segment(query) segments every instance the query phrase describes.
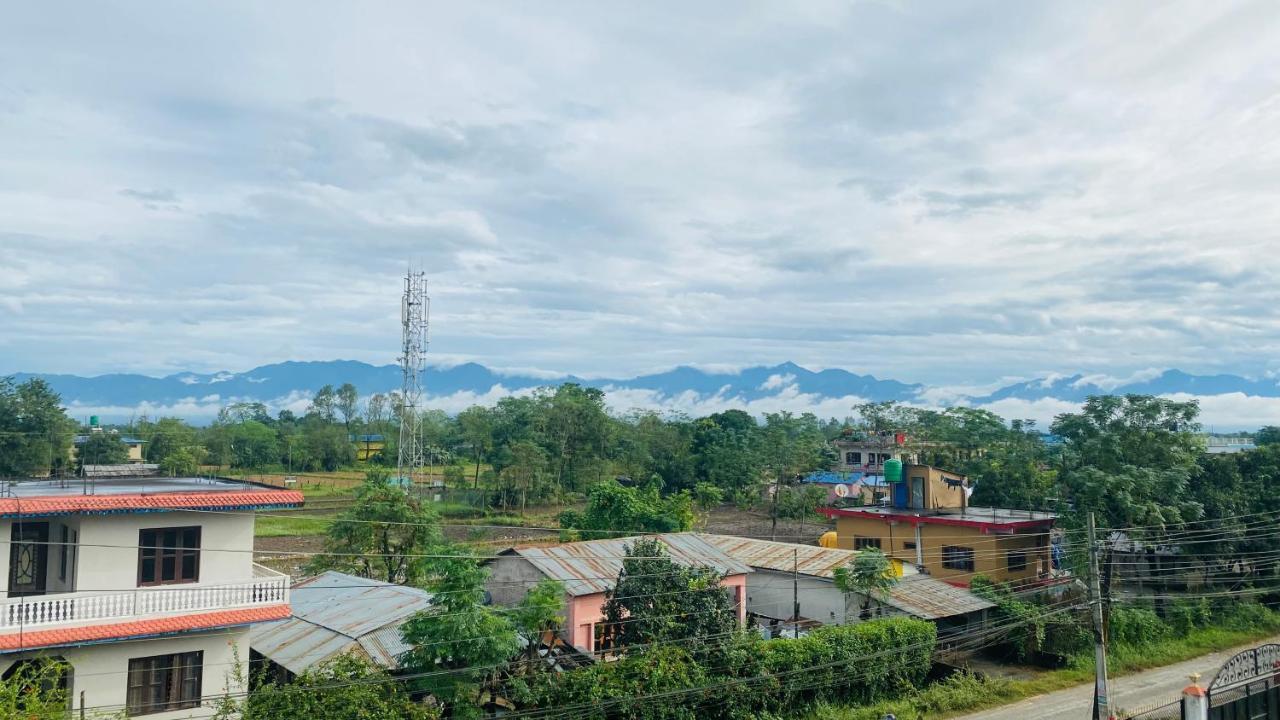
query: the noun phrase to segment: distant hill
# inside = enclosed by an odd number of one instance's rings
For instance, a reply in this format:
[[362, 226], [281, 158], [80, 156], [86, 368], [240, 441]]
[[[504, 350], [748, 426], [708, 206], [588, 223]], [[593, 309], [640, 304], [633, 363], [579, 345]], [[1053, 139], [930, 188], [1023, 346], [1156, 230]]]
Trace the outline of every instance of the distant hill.
[[[425, 381], [429, 397], [453, 399], [438, 405], [451, 409], [475, 401], [475, 396], [491, 396], [573, 381], [615, 392], [632, 391], [652, 403], [688, 410], [747, 405], [785, 393], [803, 397], [792, 410], [820, 409], [829, 414], [851, 413], [851, 401], [918, 401], [930, 389], [923, 385], [833, 369], [814, 371], [788, 361], [779, 365], [750, 367], [736, 372], [715, 372], [682, 365], [664, 372], [635, 377], [585, 379], [569, 375], [550, 377], [496, 371], [475, 363], [428, 368]], [[195, 418], [212, 416], [218, 406], [236, 400], [257, 400], [274, 407], [301, 406], [323, 385], [355, 384], [363, 396], [400, 388], [400, 370], [394, 365], [377, 366], [352, 360], [280, 362], [237, 373], [179, 373], [160, 378], [133, 374], [115, 374], [90, 377], [53, 374], [34, 374], [47, 380], [77, 412], [101, 412], [108, 420], [125, 418], [136, 409], [154, 414], [179, 414]], [[1122, 393], [1209, 396], [1235, 393], [1254, 398], [1280, 398], [1280, 386], [1275, 379], [1256, 380], [1234, 375], [1193, 375], [1177, 370], [1167, 370], [1122, 381], [1087, 375], [1058, 376], [1010, 384], [986, 395], [960, 396], [959, 401], [977, 406], [1001, 402], [1055, 400], [1076, 403], [1093, 394]], [[16, 375], [19, 381], [34, 375], [23, 373]]]

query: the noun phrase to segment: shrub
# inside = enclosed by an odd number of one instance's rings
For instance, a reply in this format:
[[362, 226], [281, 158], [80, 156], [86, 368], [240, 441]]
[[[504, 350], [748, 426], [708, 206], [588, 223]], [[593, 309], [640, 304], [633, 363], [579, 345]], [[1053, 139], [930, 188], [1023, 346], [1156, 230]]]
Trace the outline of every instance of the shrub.
[[1154, 611], [1146, 608], [1117, 606], [1112, 608], [1110, 615], [1110, 639], [1117, 644], [1135, 647], [1159, 642], [1169, 637], [1171, 628], [1160, 619]]

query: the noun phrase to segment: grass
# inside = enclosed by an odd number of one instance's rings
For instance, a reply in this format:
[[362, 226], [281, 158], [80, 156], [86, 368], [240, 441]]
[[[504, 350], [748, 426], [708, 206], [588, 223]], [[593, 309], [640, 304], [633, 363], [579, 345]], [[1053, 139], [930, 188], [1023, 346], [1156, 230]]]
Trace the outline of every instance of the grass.
[[332, 517], [270, 515], [272, 516], [260, 516], [255, 519], [255, 537], [315, 536], [324, 534], [332, 521]]
[[[1090, 657], [1068, 668], [1046, 671], [1031, 679], [1019, 680], [996, 678], [980, 678], [972, 674], [962, 673], [927, 687], [911, 696], [867, 706], [854, 706], [822, 704], [806, 715], [811, 720], [879, 720], [891, 712], [902, 720], [917, 719], [922, 709], [925, 720], [941, 720], [1092, 682], [1094, 674], [1092, 658]], [[1216, 627], [1198, 628], [1182, 637], [1136, 646], [1114, 647], [1108, 657], [1110, 675], [1120, 676], [1186, 661], [1202, 655], [1252, 643], [1280, 633], [1280, 615], [1268, 622], [1245, 629]]]

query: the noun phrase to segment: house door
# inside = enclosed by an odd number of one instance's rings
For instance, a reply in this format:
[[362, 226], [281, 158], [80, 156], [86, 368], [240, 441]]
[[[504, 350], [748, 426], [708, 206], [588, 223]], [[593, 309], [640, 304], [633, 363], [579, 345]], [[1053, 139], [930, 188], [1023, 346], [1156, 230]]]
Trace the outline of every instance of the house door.
[[9, 571], [9, 593], [10, 597], [46, 594], [49, 526], [46, 522], [32, 523], [24, 522], [12, 525]]
[[915, 477], [910, 479], [911, 494], [910, 507], [916, 509], [920, 509], [924, 507], [924, 478]]

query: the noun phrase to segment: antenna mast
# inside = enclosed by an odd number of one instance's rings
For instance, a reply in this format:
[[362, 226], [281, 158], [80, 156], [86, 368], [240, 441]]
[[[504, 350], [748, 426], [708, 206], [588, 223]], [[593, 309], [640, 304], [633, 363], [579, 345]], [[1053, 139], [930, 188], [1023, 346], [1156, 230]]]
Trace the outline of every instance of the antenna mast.
[[428, 339], [430, 299], [427, 293], [426, 272], [410, 270], [406, 273], [401, 309], [402, 335], [402, 353], [399, 359], [402, 371], [401, 416], [397, 466], [398, 482], [404, 485], [416, 485], [422, 478], [422, 470], [426, 460], [426, 451], [422, 434], [421, 406]]

